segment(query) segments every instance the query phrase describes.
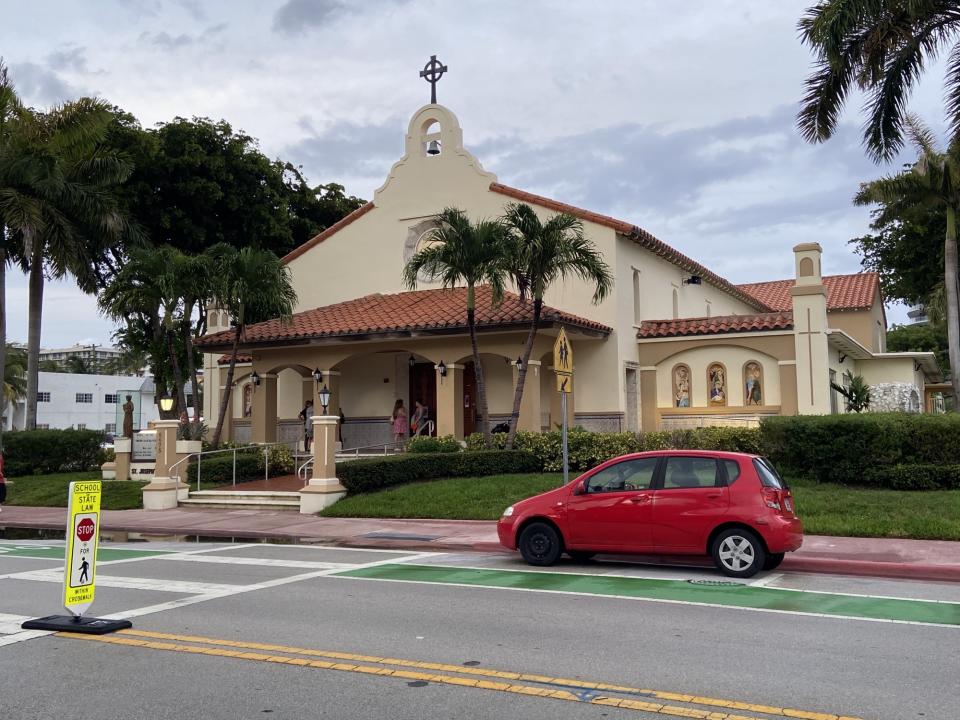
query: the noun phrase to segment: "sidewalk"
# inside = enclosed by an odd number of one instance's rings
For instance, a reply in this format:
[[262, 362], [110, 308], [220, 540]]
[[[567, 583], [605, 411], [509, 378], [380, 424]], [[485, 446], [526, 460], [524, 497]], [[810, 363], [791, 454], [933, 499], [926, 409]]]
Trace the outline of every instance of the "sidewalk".
[[[179, 508], [165, 511], [129, 510], [103, 512], [101, 531], [106, 532], [124, 532], [164, 536], [199, 536], [211, 538], [267, 538], [331, 544], [352, 547], [445, 551], [507, 551], [498, 543], [495, 521], [483, 521], [325, 518], [278, 511]], [[801, 550], [788, 554], [782, 565], [781, 570], [937, 581], [960, 582], [960, 542], [808, 536]], [[5, 506], [0, 514], [0, 528], [64, 529], [66, 520], [65, 509]], [[672, 557], [669, 562], [694, 565], [709, 564], [708, 559]], [[644, 556], [644, 561], [658, 561], [662, 558]]]

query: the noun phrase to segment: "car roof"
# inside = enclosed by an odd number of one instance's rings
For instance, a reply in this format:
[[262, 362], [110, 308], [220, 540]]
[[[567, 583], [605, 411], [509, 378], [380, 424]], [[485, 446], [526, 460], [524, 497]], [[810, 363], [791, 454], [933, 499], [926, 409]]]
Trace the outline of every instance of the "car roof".
[[739, 452], [706, 450], [686, 449], [666, 449], [660, 450], [646, 451], [628, 454], [612, 458], [614, 460], [623, 459], [683, 455], [690, 456], [711, 457], [723, 459], [753, 459], [761, 456], [754, 454]]

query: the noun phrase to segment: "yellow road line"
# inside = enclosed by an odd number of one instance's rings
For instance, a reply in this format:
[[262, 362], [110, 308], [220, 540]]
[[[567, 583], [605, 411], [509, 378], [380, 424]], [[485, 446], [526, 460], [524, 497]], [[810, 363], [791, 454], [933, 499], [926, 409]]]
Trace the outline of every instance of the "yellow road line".
[[[517, 680], [567, 686], [588, 691], [603, 691], [644, 695], [653, 699], [717, 707], [727, 710], [739, 710], [802, 720], [861, 720], [853, 717], [763, 705], [685, 694], [643, 689], [600, 683], [489, 669], [313, 649], [137, 630], [126, 630], [119, 633], [128, 637], [57, 633], [65, 637], [160, 650], [226, 657], [402, 678], [586, 703], [703, 720], [758, 720], [758, 718], [670, 705], [647, 701], [605, 697], [583, 699], [568, 690], [526, 686], [480, 679], [425, 673], [417, 670], [434, 670], [506, 680]], [[334, 662], [268, 654], [277, 652], [350, 661]], [[358, 662], [416, 668], [412, 671], [353, 664]], [[213, 644], [221, 647], [199, 647], [182, 643]], [[259, 650], [264, 652], [243, 652], [243, 650]], [[157, 642], [169, 639], [176, 642]]]

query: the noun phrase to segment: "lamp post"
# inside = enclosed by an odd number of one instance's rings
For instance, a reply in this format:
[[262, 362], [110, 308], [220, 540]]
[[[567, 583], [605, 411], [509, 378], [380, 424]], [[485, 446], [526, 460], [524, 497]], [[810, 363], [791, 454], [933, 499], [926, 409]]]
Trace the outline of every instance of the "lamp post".
[[318, 386], [319, 386], [323, 379], [323, 373], [318, 367], [313, 371], [312, 375]]
[[165, 389], [159, 400], [160, 410], [165, 413], [169, 412], [173, 409], [174, 403], [174, 399], [168, 390], [169, 389]]
[[261, 378], [255, 370], [251, 374], [250, 378], [252, 382], [255, 387], [260, 385]]
[[322, 409], [324, 415], [328, 415], [328, 409], [331, 397], [331, 392], [325, 384], [319, 392], [319, 399]]

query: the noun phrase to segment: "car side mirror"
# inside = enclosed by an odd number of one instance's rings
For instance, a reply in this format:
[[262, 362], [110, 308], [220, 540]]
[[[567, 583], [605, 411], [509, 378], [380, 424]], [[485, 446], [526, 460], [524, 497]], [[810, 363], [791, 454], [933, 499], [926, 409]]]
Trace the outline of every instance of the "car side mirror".
[[580, 481], [575, 486], [573, 494], [576, 495], [581, 495], [586, 493], [586, 481]]

